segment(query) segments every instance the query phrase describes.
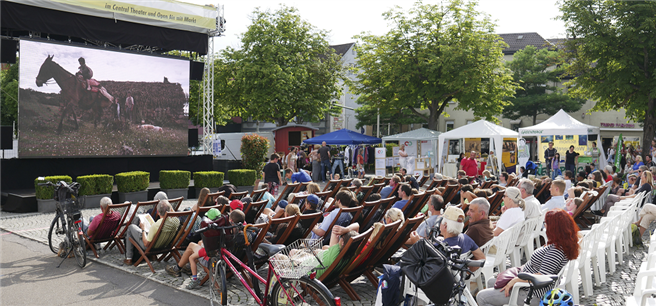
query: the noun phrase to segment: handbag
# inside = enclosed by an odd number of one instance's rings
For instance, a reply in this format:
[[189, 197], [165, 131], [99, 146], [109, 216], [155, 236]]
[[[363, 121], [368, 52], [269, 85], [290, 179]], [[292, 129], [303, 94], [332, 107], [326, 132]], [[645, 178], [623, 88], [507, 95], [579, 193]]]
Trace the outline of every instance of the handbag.
[[403, 272], [411, 282], [418, 286], [431, 301], [436, 304], [443, 304], [448, 302], [451, 296], [454, 280], [453, 276], [448, 268], [448, 258], [431, 243], [427, 240], [421, 239], [404, 253], [399, 264]]
[[505, 287], [513, 278], [517, 277], [518, 273], [521, 272], [521, 267], [511, 267], [498, 275], [495, 283], [494, 286], [495, 289], [500, 289]]

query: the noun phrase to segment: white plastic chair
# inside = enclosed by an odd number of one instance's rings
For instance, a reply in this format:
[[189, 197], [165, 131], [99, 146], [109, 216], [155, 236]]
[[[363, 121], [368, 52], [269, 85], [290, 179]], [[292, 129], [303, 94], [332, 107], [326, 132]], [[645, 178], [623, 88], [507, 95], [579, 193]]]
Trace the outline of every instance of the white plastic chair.
[[656, 285], [654, 282], [654, 278], [656, 275], [656, 253], [650, 253], [648, 256], [646, 261], [642, 263], [637, 276], [635, 285], [633, 298], [640, 305], [645, 305], [648, 300], [654, 300], [651, 296], [652, 294], [656, 294]]
[[[471, 281], [475, 280], [476, 281], [478, 290], [480, 290], [484, 289], [484, 285], [482, 284], [486, 283], [486, 280], [482, 278], [482, 269], [477, 269], [477, 270], [473, 272], [471, 276], [469, 281], [467, 283], [468, 288], [471, 289], [470, 287]], [[494, 237], [490, 240], [484, 245], [478, 248], [485, 254], [486, 258], [486, 262], [488, 259], [488, 253], [491, 246], [494, 245], [495, 239], [498, 237]]]
[[[532, 253], [527, 250], [528, 248], [532, 249], [533, 239], [533, 234], [538, 226], [542, 226], [541, 217], [536, 217], [524, 221], [523, 225], [520, 232], [520, 236], [511, 254], [511, 262], [514, 267], [521, 266], [522, 252], [523, 250], [526, 255], [527, 261]], [[529, 247], [529, 243], [531, 246]]]
[[592, 267], [595, 278], [595, 285], [600, 287], [601, 283], [606, 283], [605, 252], [605, 247], [606, 249], [605, 241], [601, 241], [601, 236], [608, 225], [607, 223], [601, 223], [592, 225], [589, 235], [592, 235], [591, 239], [593, 240], [590, 250], [590, 258], [592, 263]]
[[[489, 254], [486, 256], [486, 260], [484, 266], [480, 269], [482, 274], [481, 276], [485, 280], [493, 275], [495, 266], [500, 272], [505, 271], [506, 251], [508, 245], [512, 239], [512, 235], [514, 234], [513, 228], [516, 227], [521, 226], [521, 223], [515, 225], [509, 229], [505, 230], [498, 236], [493, 239], [493, 244], [496, 249], [494, 254]], [[483, 283], [487, 286], [486, 282], [484, 280]]]
[[529, 243], [525, 246], [525, 250], [527, 253], [527, 258], [529, 258], [537, 248], [541, 247], [540, 237], [544, 238], [545, 244], [547, 241], [546, 230], [543, 225], [545, 217], [545, 213], [542, 213], [539, 218], [540, 220], [532, 235], [533, 243]]
[[[621, 219], [620, 216], [615, 216], [613, 217], [608, 217], [602, 218], [602, 223], [604, 219], [610, 219], [605, 221], [605, 222], [609, 223], [608, 226], [601, 236], [600, 241], [605, 241], [605, 250], [609, 268], [609, 273], [613, 274], [616, 270], [616, 264], [622, 264], [623, 262], [622, 252], [616, 248], [621, 231], [619, 227]], [[616, 253], [618, 256], [618, 260], [616, 263]]]
[[[517, 301], [520, 289], [523, 288], [527, 288], [531, 285], [527, 282], [518, 282], [514, 284], [514, 285], [511, 291], [509, 303], [503, 306], [518, 306]], [[558, 275], [560, 280], [555, 280], [556, 284], [560, 284], [556, 287], [564, 288], [560, 285], [566, 285], [571, 282], [563, 278], [566, 272], [570, 273], [576, 270], [576, 263], [572, 268], [568, 269], [572, 263], [577, 261], [569, 261], [561, 270]], [[574, 303], [577, 304], [578, 302], [578, 287], [577, 283], [572, 285], [572, 287], [576, 286], [576, 296], [570, 291], [574, 299]], [[534, 296], [533, 299], [539, 298]], [[565, 289], [569, 291], [569, 289]]]
[[578, 274], [579, 267], [577, 260], [570, 260], [561, 271], [560, 276], [560, 281], [557, 287], [564, 289], [570, 293], [573, 297], [573, 300], [575, 305], [579, 304]]
[[[522, 221], [512, 226], [508, 231], [512, 231], [511, 237], [506, 250], [506, 257], [511, 257], [512, 259], [512, 254], [517, 250], [520, 248], [516, 246], [520, 242], [519, 239], [522, 239], [521, 234], [520, 234], [524, 227], [526, 221]], [[504, 260], [500, 268], [500, 272], [506, 270], [506, 261]], [[520, 266], [521, 264], [516, 265], [511, 261], [512, 266]]]
[[580, 242], [580, 248], [579, 257], [577, 258], [578, 264], [579, 273], [581, 277], [582, 283], [583, 291], [586, 297], [592, 296], [593, 292], [592, 274], [591, 267], [591, 263], [592, 245], [595, 243], [594, 238], [595, 233], [591, 231], [587, 231], [581, 239]]

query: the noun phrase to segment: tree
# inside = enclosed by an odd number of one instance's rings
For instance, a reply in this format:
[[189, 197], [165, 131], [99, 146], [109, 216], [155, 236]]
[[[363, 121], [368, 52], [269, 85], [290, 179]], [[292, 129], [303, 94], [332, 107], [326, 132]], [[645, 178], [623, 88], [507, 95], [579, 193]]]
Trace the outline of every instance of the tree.
[[326, 39], [327, 32], [317, 29], [298, 15], [297, 10], [283, 5], [276, 12], [256, 10], [253, 12], [252, 23], [241, 39], [243, 46], [238, 50], [229, 47], [222, 53], [215, 69], [215, 95], [227, 109], [242, 116], [265, 122], [274, 122], [279, 126], [285, 125], [296, 117], [298, 121], [315, 122], [323, 118], [326, 113], [338, 113], [340, 107], [332, 107], [332, 102], [341, 95], [341, 86], [337, 83], [340, 79], [346, 82], [345, 71], [340, 62], [340, 58], [329, 45]]
[[[493, 116], [500, 114], [517, 87], [502, 61], [502, 47], [507, 46], [499, 36], [494, 34], [494, 26], [487, 16], [476, 11], [474, 1], [450, 0], [443, 5], [423, 5], [420, 0], [407, 13], [399, 7], [382, 14], [393, 26], [384, 36], [364, 35], [356, 36], [361, 42], [357, 47], [359, 82], [352, 90], [361, 95], [357, 103], [371, 105], [386, 111], [407, 108], [416, 116], [426, 121], [430, 129], [437, 130], [437, 121], [449, 102], [456, 102], [456, 109], [473, 110], [475, 116], [497, 121]], [[429, 114], [423, 114], [421, 110], [427, 110]]]
[[394, 109], [380, 110], [368, 104], [367, 104], [355, 109], [357, 122], [356, 128], [360, 128], [368, 125], [376, 127], [378, 120], [378, 116], [380, 113], [380, 124], [383, 125], [392, 124], [399, 127], [399, 131], [401, 125], [414, 124], [425, 124], [426, 122], [424, 119], [414, 115], [408, 108], [400, 109]]
[[18, 120], [18, 63], [11, 65], [9, 69], [3, 70], [0, 74], [0, 107], [1, 113], [0, 118], [0, 124], [11, 126]]
[[561, 91], [556, 85], [562, 81], [560, 77], [564, 72], [566, 65], [564, 52], [545, 49], [538, 49], [534, 46], [530, 45], [512, 55], [514, 59], [505, 65], [512, 71], [514, 81], [520, 84], [521, 88], [517, 90], [515, 97], [510, 99], [512, 106], [503, 110], [503, 116], [512, 119], [517, 119], [524, 116], [532, 117], [532, 124], [536, 125], [537, 114], [544, 114], [553, 115], [561, 109], [567, 112], [579, 111], [586, 100], [573, 98]]
[[606, 1], [598, 0], [586, 1], [566, 0], [561, 3], [562, 20], [568, 25], [567, 32], [571, 39], [566, 43], [572, 63], [568, 70], [574, 78], [569, 84], [573, 86], [569, 92], [579, 97], [592, 99], [596, 101], [593, 111], [617, 110], [623, 107], [626, 111], [626, 116], [633, 120], [643, 122], [644, 126], [642, 153], [643, 157], [649, 153], [651, 139], [654, 139], [656, 119], [656, 107], [653, 90], [656, 86], [656, 24], [653, 19], [656, 14], [656, 2], [648, 1]]

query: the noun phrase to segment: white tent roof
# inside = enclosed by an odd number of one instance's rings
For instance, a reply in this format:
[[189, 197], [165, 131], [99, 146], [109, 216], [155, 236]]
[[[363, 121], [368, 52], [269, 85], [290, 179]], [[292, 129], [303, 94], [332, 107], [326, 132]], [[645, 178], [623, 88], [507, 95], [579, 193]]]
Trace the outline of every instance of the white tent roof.
[[509, 138], [518, 138], [518, 133], [509, 129], [484, 120], [480, 120], [475, 122], [458, 128], [442, 134], [439, 136], [440, 140], [445, 139], [474, 138], [488, 138], [494, 136], [499, 136]]
[[439, 135], [443, 133], [425, 128], [421, 128], [419, 129], [410, 131], [398, 134], [387, 136], [382, 137], [383, 141], [399, 140], [414, 139], [419, 140], [438, 139]]
[[527, 136], [554, 135], [578, 135], [599, 134], [599, 127], [588, 125], [581, 122], [575, 119], [561, 109], [553, 116], [545, 121], [534, 126], [520, 128], [519, 133], [522, 137]]

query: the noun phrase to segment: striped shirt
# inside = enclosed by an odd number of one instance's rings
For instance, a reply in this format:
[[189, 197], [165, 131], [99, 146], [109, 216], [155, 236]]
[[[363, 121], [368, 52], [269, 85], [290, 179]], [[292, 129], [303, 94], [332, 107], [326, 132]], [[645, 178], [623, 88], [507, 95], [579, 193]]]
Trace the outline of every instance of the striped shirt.
[[[521, 272], [532, 273], [532, 274], [539, 273], [546, 275], [557, 275], [566, 264], [569, 261], [563, 251], [559, 249], [553, 244], [549, 244], [538, 249], [534, 252], [527, 263], [522, 267]], [[537, 298], [542, 299], [547, 291], [550, 291], [558, 281], [557, 281], [549, 286], [540, 289], [534, 290], [533, 298]]]

